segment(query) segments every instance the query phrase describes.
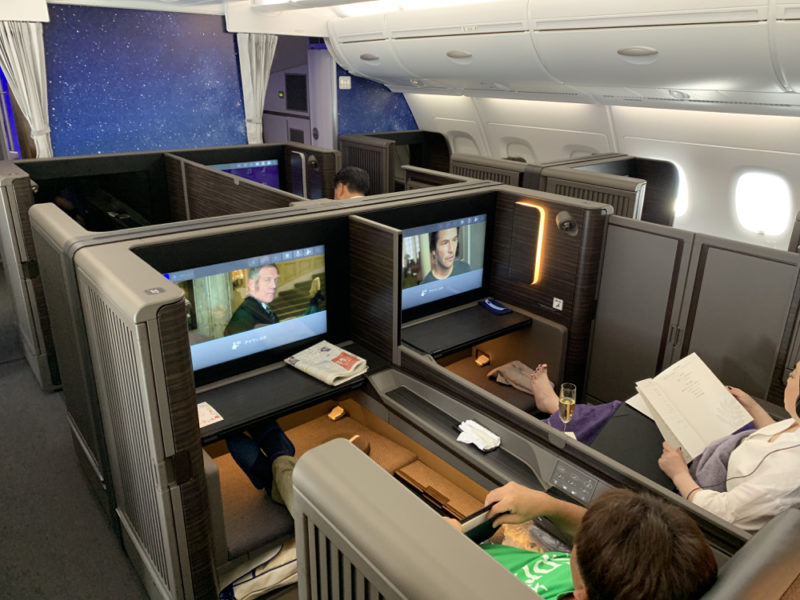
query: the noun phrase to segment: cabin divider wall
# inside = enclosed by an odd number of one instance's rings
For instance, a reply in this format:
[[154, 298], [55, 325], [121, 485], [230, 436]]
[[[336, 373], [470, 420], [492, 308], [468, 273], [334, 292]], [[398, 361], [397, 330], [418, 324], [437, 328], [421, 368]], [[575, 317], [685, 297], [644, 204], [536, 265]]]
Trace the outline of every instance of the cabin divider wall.
[[780, 406], [783, 398], [783, 381], [798, 359], [797, 324], [798, 302], [800, 298], [800, 255], [613, 216], [609, 222], [593, 335], [587, 368], [587, 395], [593, 401], [624, 400], [635, 394], [635, 382], [654, 375], [683, 357], [695, 351], [724, 383], [741, 388], [755, 397]]
[[[5, 244], [15, 249], [5, 258], [17, 268], [6, 269], [13, 277], [9, 283], [26, 304], [16, 311], [26, 358], [43, 390], [54, 390], [62, 386], [52, 337], [50, 320], [39, 275], [28, 211], [34, 204], [54, 201], [77, 218], [87, 220], [89, 202], [79, 202], [86, 189], [99, 190], [114, 203], [111, 208], [92, 205], [92, 214], [103, 216], [102, 228], [87, 226], [90, 231], [101, 231], [287, 207], [305, 197], [249, 181], [195, 162], [195, 158], [210, 157], [223, 161], [238, 160], [241, 156], [282, 158], [286, 154], [302, 155], [306, 167], [303, 171], [326, 193], [333, 197], [333, 180], [339, 161], [339, 151], [291, 143], [238, 146], [170, 152], [147, 152], [94, 156], [28, 160], [4, 163], [0, 173], [5, 196], [2, 208], [7, 214], [5, 220], [9, 225], [0, 232]], [[62, 192], [71, 187], [78, 191], [74, 199]], [[115, 215], [125, 212], [126, 206], [130, 213], [124, 221]]]

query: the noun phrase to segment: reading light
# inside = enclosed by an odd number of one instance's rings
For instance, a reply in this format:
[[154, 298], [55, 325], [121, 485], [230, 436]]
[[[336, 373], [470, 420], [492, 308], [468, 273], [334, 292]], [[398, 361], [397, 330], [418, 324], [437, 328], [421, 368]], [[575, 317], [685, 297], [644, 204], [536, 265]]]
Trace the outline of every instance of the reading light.
[[537, 284], [541, 278], [542, 254], [543, 244], [544, 240], [545, 214], [544, 208], [529, 201], [518, 201], [517, 205], [534, 209], [539, 212], [537, 241], [535, 251], [535, 256], [532, 275], [531, 285]]

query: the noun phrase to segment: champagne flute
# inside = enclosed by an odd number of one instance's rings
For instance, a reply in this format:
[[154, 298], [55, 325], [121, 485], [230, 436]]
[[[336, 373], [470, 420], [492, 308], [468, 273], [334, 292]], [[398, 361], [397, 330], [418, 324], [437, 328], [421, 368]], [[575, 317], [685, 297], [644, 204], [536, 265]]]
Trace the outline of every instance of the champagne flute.
[[571, 420], [574, 413], [577, 395], [577, 389], [575, 384], [566, 382], [561, 384], [559, 399], [559, 418], [564, 424], [564, 432], [566, 432], [566, 425]]

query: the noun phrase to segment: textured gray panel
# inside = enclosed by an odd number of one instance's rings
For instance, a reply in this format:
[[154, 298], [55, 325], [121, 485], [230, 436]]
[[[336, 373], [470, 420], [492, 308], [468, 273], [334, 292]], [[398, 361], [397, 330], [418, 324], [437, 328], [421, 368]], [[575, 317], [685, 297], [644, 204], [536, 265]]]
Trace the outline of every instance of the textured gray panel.
[[758, 248], [743, 244], [740, 250], [735, 249], [708, 247], [702, 267], [698, 272], [693, 303], [695, 307], [692, 321], [687, 327], [683, 353], [696, 352], [724, 383], [739, 387], [760, 398], [767, 397], [779, 345], [783, 336], [797, 279], [798, 267], [767, 256], [757, 256]]
[[624, 400], [635, 394], [635, 381], [657, 374], [662, 358], [662, 344], [668, 334], [666, 330], [672, 309], [672, 289], [675, 284], [676, 262], [681, 259], [682, 240], [635, 229], [610, 225], [608, 229], [602, 274], [593, 334], [587, 383], [587, 393], [600, 401]]

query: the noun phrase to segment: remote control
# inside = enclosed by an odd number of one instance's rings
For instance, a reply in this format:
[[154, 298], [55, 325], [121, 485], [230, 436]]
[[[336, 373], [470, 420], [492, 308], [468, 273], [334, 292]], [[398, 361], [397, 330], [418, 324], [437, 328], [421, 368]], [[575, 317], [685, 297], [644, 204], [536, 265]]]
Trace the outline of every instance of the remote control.
[[505, 314], [512, 312], [511, 310], [495, 300], [490, 298], [485, 298], [487, 299], [480, 300], [479, 304], [494, 314], [500, 315]]

